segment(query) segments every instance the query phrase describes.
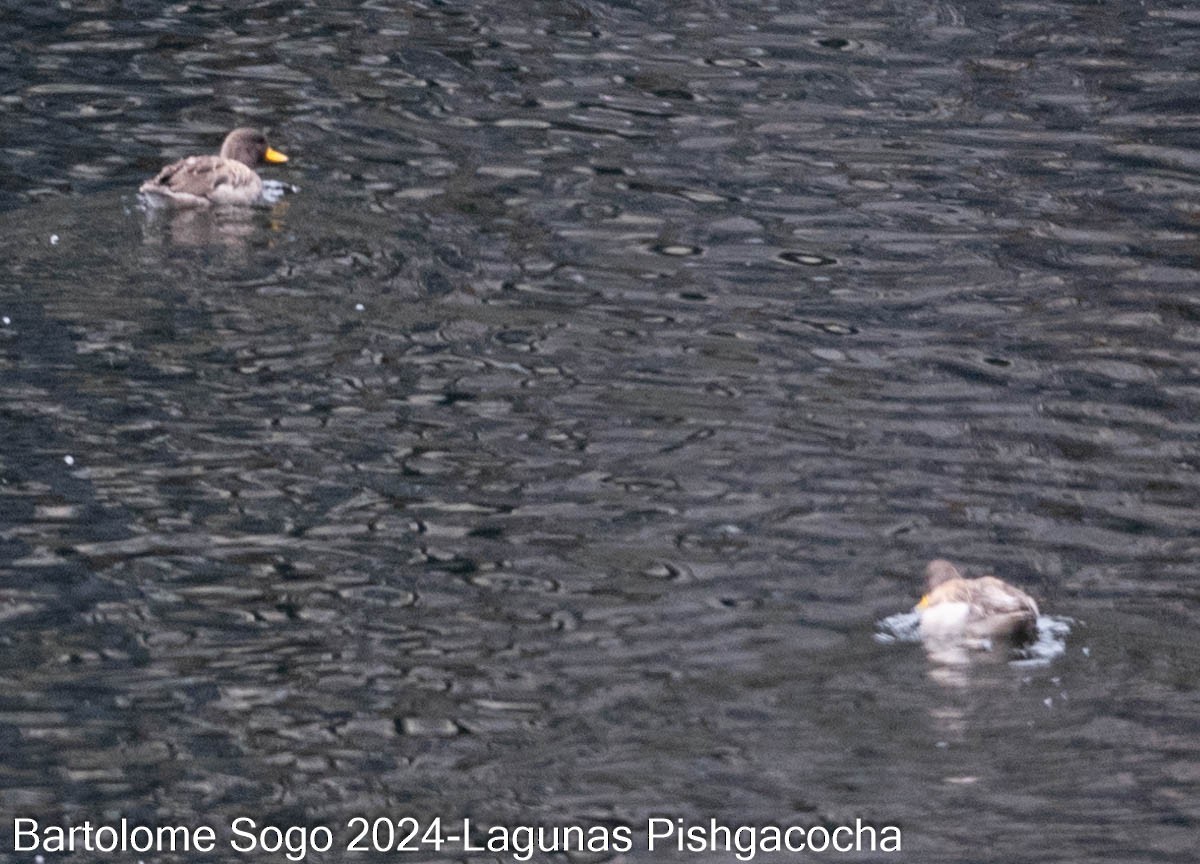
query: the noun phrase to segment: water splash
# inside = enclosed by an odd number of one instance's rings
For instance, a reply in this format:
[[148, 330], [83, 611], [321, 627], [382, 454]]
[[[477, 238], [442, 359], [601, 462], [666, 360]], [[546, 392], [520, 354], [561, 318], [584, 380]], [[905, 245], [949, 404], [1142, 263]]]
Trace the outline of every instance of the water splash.
[[[1037, 639], [1013, 651], [1011, 662], [1014, 666], [1030, 667], [1046, 665], [1066, 652], [1066, 639], [1070, 632], [1073, 619], [1067, 617], [1040, 615], [1037, 622]], [[875, 641], [883, 644], [906, 643], [922, 643], [919, 625], [920, 617], [914, 610], [890, 615], [876, 623]], [[988, 640], [981, 640], [970, 647], [990, 652], [995, 646]]]
[[1042, 615], [1038, 617], [1037, 639], [1020, 649], [1012, 662], [1015, 666], [1033, 667], [1046, 665], [1066, 652], [1066, 642], [1074, 620], [1064, 616], [1052, 616]]
[[895, 614], [881, 620], [876, 624], [877, 630], [874, 636], [875, 641], [883, 644], [902, 643], [921, 643], [919, 628], [919, 615], [914, 611], [909, 611]]

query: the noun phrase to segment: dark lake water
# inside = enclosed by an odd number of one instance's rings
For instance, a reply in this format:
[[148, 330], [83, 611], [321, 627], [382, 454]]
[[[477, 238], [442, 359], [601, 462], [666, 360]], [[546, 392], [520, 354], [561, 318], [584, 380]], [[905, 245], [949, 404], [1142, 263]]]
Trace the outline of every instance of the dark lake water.
[[[642, 3], [153, 3], [3, 3], [0, 48], [0, 858], [14, 861], [12, 821], [225, 825], [241, 814], [272, 825], [331, 826], [340, 845], [307, 861], [514, 861], [452, 846], [408, 856], [345, 853], [351, 817], [642, 828], [651, 817], [742, 825], [899, 825], [902, 853], [760, 854], [754, 861], [1193, 862], [1200, 816], [1200, 534], [1200, 12], [1189, 2]], [[1055, 650], [1025, 663], [992, 654], [945, 666], [878, 623], [913, 607], [924, 562], [940, 555], [1027, 588], [1057, 628]], [[274, 205], [229, 212], [146, 212], [135, 189], [168, 160], [217, 149], [226, 129], [260, 125], [292, 160], [263, 174], [297, 188]], [[532, 856], [537, 861], [737, 860], [730, 854], [650, 851], [640, 839], [628, 853]], [[285, 861], [283, 854], [76, 854], [71, 861]]]

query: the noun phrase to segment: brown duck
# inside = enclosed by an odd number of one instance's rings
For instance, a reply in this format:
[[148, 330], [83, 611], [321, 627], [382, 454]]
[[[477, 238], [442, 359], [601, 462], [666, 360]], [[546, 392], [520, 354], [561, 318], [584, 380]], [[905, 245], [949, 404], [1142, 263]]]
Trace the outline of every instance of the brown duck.
[[253, 203], [261, 197], [264, 184], [253, 168], [262, 162], [281, 163], [287, 161], [288, 156], [270, 147], [264, 134], [252, 128], [237, 128], [227, 135], [218, 155], [191, 156], [166, 166], [152, 179], [142, 184], [140, 192], [162, 196], [180, 204], [195, 206], [209, 206], [215, 204], [244, 205]]
[[993, 576], [967, 580], [951, 562], [937, 558], [928, 564], [925, 571], [926, 592], [916, 607], [920, 620], [920, 630], [923, 640], [952, 641], [994, 639], [1008, 639], [1018, 642], [1028, 641], [1036, 635], [1039, 609], [1033, 598], [1017, 588]]

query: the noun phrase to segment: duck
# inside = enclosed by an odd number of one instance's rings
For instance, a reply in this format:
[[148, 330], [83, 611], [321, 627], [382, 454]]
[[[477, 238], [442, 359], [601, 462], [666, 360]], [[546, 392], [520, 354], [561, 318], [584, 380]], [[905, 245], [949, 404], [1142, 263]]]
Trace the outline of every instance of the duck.
[[241, 127], [228, 132], [218, 155], [190, 156], [166, 166], [154, 177], [141, 185], [140, 192], [168, 199], [178, 204], [205, 207], [213, 205], [249, 205], [262, 198], [263, 182], [253, 168], [262, 162], [281, 163], [288, 161], [288, 157], [268, 144], [265, 134], [256, 129]]
[[989, 575], [972, 579], [964, 578], [956, 566], [948, 560], [934, 559], [925, 568], [926, 591], [914, 611], [918, 614], [921, 638], [927, 642], [975, 642], [986, 645], [995, 640], [1006, 640], [1020, 644], [1036, 638], [1039, 609], [1034, 599], [1021, 590], [994, 576]]

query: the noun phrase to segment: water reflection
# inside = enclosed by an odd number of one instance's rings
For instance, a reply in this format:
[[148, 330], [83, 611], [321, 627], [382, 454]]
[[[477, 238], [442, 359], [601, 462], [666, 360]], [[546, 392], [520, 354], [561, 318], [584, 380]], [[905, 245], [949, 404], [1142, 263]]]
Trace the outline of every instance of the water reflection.
[[139, 196], [138, 209], [144, 214], [143, 231], [144, 242], [150, 246], [188, 247], [222, 246], [229, 250], [245, 250], [261, 241], [263, 223], [271, 232], [279, 232], [286, 227], [287, 202], [278, 203], [267, 212], [245, 207], [218, 208], [214, 210], [166, 205], [159, 203], [147, 203], [146, 196]]
[[962, 674], [963, 667], [1007, 663], [1014, 668], [1031, 669], [1048, 665], [1067, 651], [1072, 619], [1060, 616], [1040, 615], [1037, 620], [1036, 636], [1026, 644], [1012, 645], [1006, 642], [978, 639], [923, 638], [920, 628], [920, 615], [914, 611], [892, 614], [877, 622], [875, 640], [881, 644], [921, 644], [931, 665], [930, 675], [937, 680], [959, 686], [965, 685], [970, 679]]

